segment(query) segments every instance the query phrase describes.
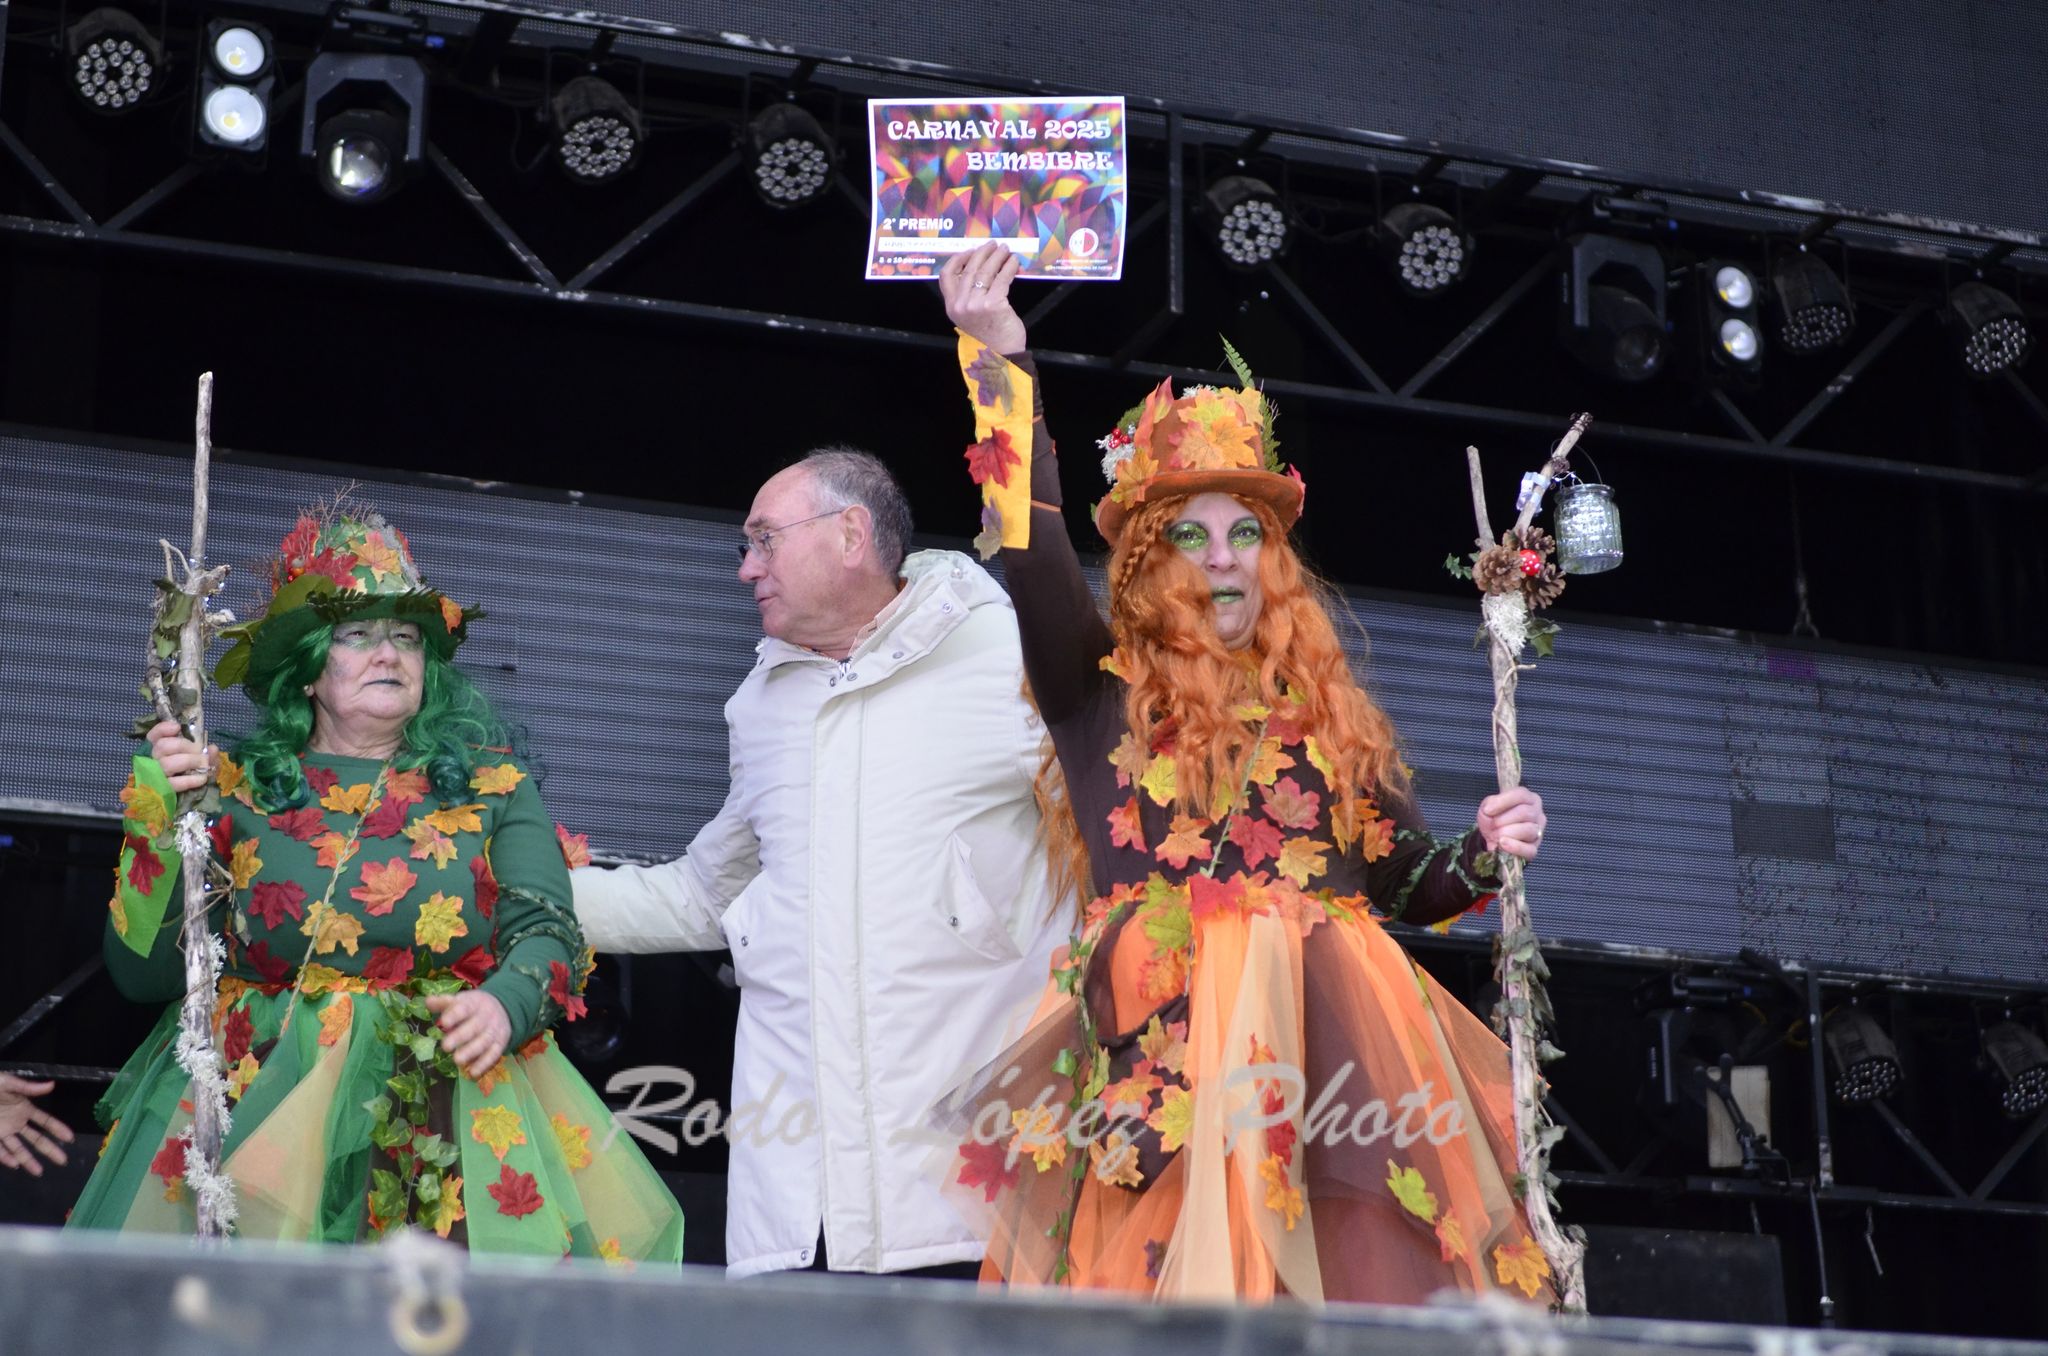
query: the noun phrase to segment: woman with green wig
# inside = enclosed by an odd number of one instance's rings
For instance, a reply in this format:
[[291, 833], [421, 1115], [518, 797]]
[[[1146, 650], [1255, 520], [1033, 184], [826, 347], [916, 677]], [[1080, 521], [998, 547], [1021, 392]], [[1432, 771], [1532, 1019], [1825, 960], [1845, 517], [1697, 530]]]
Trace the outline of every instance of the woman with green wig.
[[[170, 831], [175, 793], [215, 781], [222, 810], [211, 829], [224, 966], [214, 1010], [213, 1047], [230, 1101], [219, 1171], [232, 1183], [236, 1237], [355, 1243], [410, 1224], [483, 1252], [679, 1263], [682, 1214], [652, 1168], [556, 1046], [551, 1028], [579, 1017], [589, 960], [574, 918], [565, 859], [575, 844], [550, 818], [506, 724], [450, 659], [477, 614], [422, 583], [405, 537], [373, 512], [340, 505], [299, 519], [273, 563], [269, 608], [238, 628], [215, 678], [244, 684], [260, 722], [230, 755], [200, 750], [170, 721], [148, 732], [155, 757], [139, 757], [123, 800], [128, 819], [105, 942], [110, 971], [126, 995], [143, 1002], [176, 999], [185, 991], [173, 887], [180, 866]], [[190, 1233], [197, 1227], [185, 1163], [192, 1123], [193, 1081], [177, 1060], [178, 1005], [174, 1002], [99, 1106], [108, 1133], [101, 1159], [70, 1219], [73, 1227]]]

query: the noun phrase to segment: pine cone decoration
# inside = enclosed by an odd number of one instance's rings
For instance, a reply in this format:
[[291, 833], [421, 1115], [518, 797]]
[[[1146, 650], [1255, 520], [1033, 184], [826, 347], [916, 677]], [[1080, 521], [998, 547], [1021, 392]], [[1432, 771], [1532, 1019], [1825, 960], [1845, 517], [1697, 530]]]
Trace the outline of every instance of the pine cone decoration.
[[1474, 584], [1483, 592], [1490, 594], [1513, 592], [1525, 582], [1519, 566], [1519, 548], [1508, 544], [1488, 548], [1476, 556], [1472, 567]]
[[1538, 575], [1519, 580], [1532, 611], [1546, 607], [1556, 600], [1563, 591], [1566, 581], [1555, 565], [1546, 563]]
[[1523, 549], [1534, 550], [1547, 560], [1552, 556], [1555, 548], [1554, 539], [1543, 529], [1532, 524], [1520, 534], [1518, 540], [1512, 532], [1503, 532], [1503, 545], [1512, 543]]

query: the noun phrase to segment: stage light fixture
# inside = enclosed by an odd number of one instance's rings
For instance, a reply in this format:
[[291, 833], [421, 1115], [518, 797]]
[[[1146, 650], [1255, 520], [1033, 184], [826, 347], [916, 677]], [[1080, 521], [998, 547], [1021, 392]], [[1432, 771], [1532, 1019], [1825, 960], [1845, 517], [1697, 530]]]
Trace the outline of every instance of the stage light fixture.
[[330, 52], [317, 55], [306, 73], [300, 154], [310, 162], [323, 189], [338, 200], [361, 206], [386, 198], [423, 164], [426, 108], [426, 72], [418, 60], [406, 56]]
[[1847, 340], [1854, 328], [1854, 305], [1846, 286], [1826, 264], [1809, 253], [1803, 251], [1782, 255], [1771, 267], [1771, 287], [1779, 321], [1779, 339], [1790, 353], [1810, 354], [1841, 345]]
[[609, 183], [626, 174], [637, 162], [644, 139], [643, 123], [637, 111], [618, 89], [597, 75], [585, 75], [567, 82], [550, 102], [555, 134], [555, 160], [574, 182], [589, 185]]
[[1660, 372], [1667, 354], [1665, 315], [1667, 280], [1662, 257], [1653, 245], [1611, 236], [1580, 235], [1569, 239], [1559, 318], [1560, 335], [1566, 349], [1592, 370], [1614, 379], [1631, 383], [1646, 381]]
[[1254, 271], [1283, 255], [1289, 242], [1290, 228], [1286, 210], [1277, 193], [1264, 181], [1247, 175], [1230, 175], [1209, 186], [1204, 196], [1214, 245], [1231, 268], [1242, 271]]
[[1836, 1066], [1833, 1094], [1845, 1104], [1860, 1106], [1890, 1095], [1904, 1082], [1895, 1044], [1870, 1012], [1848, 1004], [1827, 1015], [1822, 1026], [1826, 1047]]
[[2034, 341], [2021, 309], [2010, 296], [1979, 281], [1970, 281], [1957, 286], [1947, 297], [1946, 314], [1962, 335], [1962, 357], [1967, 370], [1976, 377], [1989, 377], [2013, 368], [2024, 361]]
[[1736, 263], [1712, 261], [1695, 266], [1690, 272], [1692, 299], [1690, 310], [1697, 331], [1696, 339], [1703, 358], [1702, 373], [1707, 379], [1750, 378], [1762, 369], [1763, 351], [1756, 282], [1748, 270]]
[[1415, 296], [1437, 296], [1467, 276], [1473, 240], [1448, 213], [1427, 203], [1411, 202], [1396, 206], [1380, 221], [1380, 251], [1394, 270], [1403, 289]]
[[244, 22], [215, 20], [208, 24], [202, 38], [204, 52], [194, 90], [197, 112], [195, 132], [201, 146], [246, 153], [262, 152], [267, 143], [270, 98], [274, 84], [272, 46], [268, 31]]
[[88, 109], [108, 116], [132, 112], [160, 82], [164, 68], [162, 45], [138, 19], [121, 9], [106, 7], [90, 11], [65, 33], [65, 52], [70, 65], [72, 90]]
[[823, 198], [831, 184], [837, 157], [835, 145], [815, 118], [806, 109], [788, 101], [768, 106], [748, 124], [745, 140], [746, 161], [757, 193], [771, 208], [788, 209], [806, 205]]
[[1983, 1031], [1982, 1039], [1984, 1055], [2002, 1081], [2001, 1108], [2007, 1116], [2016, 1119], [2032, 1115], [2048, 1106], [2048, 1046], [2037, 1033], [2008, 1017]]

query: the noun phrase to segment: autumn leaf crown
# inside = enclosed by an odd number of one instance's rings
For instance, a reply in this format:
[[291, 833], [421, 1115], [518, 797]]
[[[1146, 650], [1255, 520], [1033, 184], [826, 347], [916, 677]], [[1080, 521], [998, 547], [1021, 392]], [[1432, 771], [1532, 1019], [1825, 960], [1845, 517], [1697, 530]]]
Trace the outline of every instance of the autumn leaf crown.
[[1161, 473], [1179, 471], [1252, 470], [1286, 474], [1277, 456], [1278, 441], [1272, 430], [1277, 412], [1235, 347], [1223, 339], [1226, 360], [1241, 384], [1237, 389], [1197, 385], [1176, 398], [1170, 378], [1161, 382], [1140, 404], [1132, 407], [1097, 445], [1103, 449], [1102, 471], [1112, 487], [1111, 498], [1122, 504], [1144, 482]]

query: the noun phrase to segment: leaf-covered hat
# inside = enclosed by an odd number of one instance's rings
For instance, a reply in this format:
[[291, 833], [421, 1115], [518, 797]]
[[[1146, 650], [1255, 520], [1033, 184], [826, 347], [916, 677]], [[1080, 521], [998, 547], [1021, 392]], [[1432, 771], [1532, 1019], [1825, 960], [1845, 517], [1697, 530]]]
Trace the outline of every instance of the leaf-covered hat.
[[423, 583], [404, 535], [374, 510], [351, 504], [339, 504], [301, 513], [271, 565], [271, 599], [263, 614], [222, 632], [235, 643], [217, 665], [214, 679], [224, 687], [241, 681], [252, 696], [260, 698], [297, 643], [316, 628], [348, 620], [390, 617], [418, 624], [427, 648], [444, 661], [466, 637], [467, 623], [483, 615], [479, 608], [462, 606]]
[[1119, 539], [1129, 514], [1147, 500], [1215, 491], [1267, 504], [1289, 528], [1303, 511], [1304, 485], [1297, 471], [1279, 462], [1273, 424], [1276, 412], [1237, 352], [1225, 341], [1226, 357], [1243, 386], [1235, 390], [1201, 385], [1176, 398], [1170, 379], [1163, 381], [1098, 444], [1104, 449], [1103, 470], [1112, 487], [1095, 511], [1098, 529], [1112, 545]]

